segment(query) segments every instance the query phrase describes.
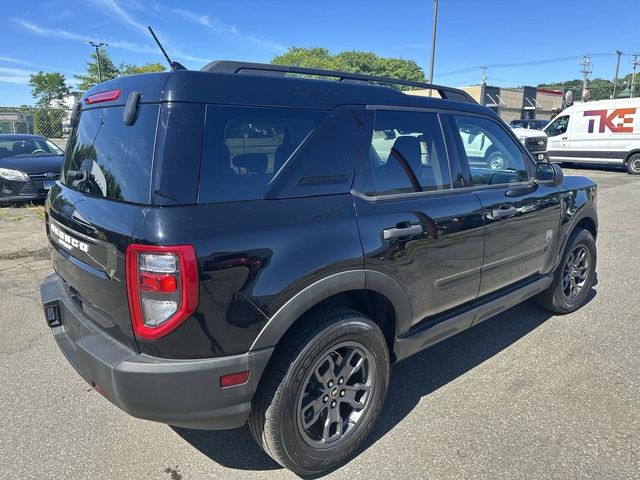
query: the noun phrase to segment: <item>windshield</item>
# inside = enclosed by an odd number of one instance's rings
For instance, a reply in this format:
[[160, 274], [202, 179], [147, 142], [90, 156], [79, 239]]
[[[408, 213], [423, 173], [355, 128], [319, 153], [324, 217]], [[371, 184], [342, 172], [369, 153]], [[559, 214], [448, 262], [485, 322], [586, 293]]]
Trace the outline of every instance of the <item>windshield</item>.
[[52, 142], [44, 138], [36, 137], [8, 137], [0, 138], [0, 159], [4, 158], [25, 157], [42, 156], [63, 155], [63, 151]]

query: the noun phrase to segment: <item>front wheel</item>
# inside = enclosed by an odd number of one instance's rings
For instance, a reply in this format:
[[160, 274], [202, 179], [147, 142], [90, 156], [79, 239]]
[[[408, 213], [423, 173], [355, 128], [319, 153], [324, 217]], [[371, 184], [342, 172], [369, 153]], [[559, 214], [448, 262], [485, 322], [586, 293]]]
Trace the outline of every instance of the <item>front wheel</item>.
[[490, 153], [487, 159], [487, 167], [493, 170], [503, 170], [507, 164], [503, 155], [500, 151], [495, 150]]
[[597, 255], [595, 240], [589, 231], [579, 228], [574, 231], [568, 240], [562, 260], [555, 273], [553, 283], [543, 292], [536, 297], [538, 303], [545, 308], [555, 313], [564, 314], [574, 311], [581, 307], [586, 300], [595, 278], [595, 271]]
[[358, 312], [343, 309], [320, 312], [310, 317], [286, 336], [278, 347], [268, 368], [263, 375], [260, 386], [253, 402], [250, 425], [253, 436], [268, 454], [280, 464], [300, 475], [314, 475], [336, 467], [349, 458], [369, 433], [379, 414], [385, 399], [389, 376], [389, 354], [384, 336], [376, 324]]
[[640, 154], [634, 154], [627, 160], [627, 164], [626, 165], [628, 173], [635, 175], [640, 175]]

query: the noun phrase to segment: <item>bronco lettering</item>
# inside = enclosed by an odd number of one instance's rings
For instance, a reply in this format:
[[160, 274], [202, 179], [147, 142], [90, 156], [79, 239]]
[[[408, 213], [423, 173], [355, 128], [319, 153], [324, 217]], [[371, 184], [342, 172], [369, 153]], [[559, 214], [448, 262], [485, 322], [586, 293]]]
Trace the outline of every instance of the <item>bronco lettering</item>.
[[60, 244], [67, 249], [70, 250], [74, 248], [77, 248], [86, 253], [88, 253], [89, 248], [87, 244], [78, 240], [62, 231], [55, 225], [51, 223], [50, 228], [51, 232], [54, 234]]

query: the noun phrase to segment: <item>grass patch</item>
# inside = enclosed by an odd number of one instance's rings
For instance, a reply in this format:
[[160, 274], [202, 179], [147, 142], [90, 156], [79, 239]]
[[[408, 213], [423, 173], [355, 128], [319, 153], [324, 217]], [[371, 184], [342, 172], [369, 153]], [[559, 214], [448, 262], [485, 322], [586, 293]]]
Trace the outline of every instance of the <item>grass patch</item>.
[[44, 221], [45, 217], [45, 207], [42, 205], [36, 205], [32, 203], [28, 203], [25, 208], [30, 212], [34, 212], [39, 220]]

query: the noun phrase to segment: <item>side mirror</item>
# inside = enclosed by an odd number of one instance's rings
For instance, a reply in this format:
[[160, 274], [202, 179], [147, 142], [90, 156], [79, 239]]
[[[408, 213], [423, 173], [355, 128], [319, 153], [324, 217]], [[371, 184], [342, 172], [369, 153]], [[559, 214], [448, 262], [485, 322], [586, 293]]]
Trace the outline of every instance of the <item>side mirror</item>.
[[536, 164], [536, 173], [535, 180], [537, 184], [556, 187], [562, 184], [564, 179], [564, 174], [560, 166], [554, 163], [548, 162], [540, 162]]

